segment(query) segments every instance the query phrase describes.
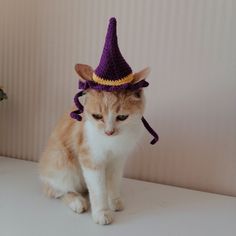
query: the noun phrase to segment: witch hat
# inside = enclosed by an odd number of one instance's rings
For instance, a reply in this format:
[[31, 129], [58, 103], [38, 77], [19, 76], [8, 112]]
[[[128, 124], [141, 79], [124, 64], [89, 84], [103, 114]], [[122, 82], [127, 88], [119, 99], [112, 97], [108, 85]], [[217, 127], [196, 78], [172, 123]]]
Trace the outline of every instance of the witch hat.
[[93, 74], [93, 80], [98, 83], [103, 85], [112, 86], [116, 86], [123, 85], [129, 83], [134, 79], [131, 68], [125, 60], [122, 55], [119, 49], [116, 28], [117, 23], [115, 18], [111, 18], [109, 22], [105, 43], [100, 61], [99, 65], [98, 65]]
[[[149, 84], [146, 80], [142, 80], [134, 84], [134, 76], [131, 68], [125, 60], [122, 55], [119, 49], [116, 29], [117, 23], [114, 17], [109, 20], [109, 24], [107, 32], [104, 46], [101, 58], [99, 64], [93, 73], [92, 80], [86, 80], [85, 82], [79, 81], [79, 89], [83, 89], [75, 95], [74, 101], [78, 109], [79, 110], [71, 112], [71, 117], [80, 121], [82, 120], [81, 113], [83, 113], [83, 107], [79, 100], [79, 96], [83, 96], [85, 90], [90, 88], [91, 89], [109, 91], [107, 92], [122, 90], [126, 89], [129, 90], [135, 90], [139, 89], [143, 87], [147, 87]], [[155, 144], [159, 138], [157, 134], [150, 126], [143, 116], [142, 121], [147, 130], [155, 137], [151, 142], [151, 144]]]

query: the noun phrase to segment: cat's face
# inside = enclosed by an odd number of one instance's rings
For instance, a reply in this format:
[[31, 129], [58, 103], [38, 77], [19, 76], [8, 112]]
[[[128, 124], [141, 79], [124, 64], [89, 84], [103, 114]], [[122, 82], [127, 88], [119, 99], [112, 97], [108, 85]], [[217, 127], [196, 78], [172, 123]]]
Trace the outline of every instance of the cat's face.
[[84, 105], [86, 120], [89, 120], [95, 127], [98, 131], [102, 133], [106, 136], [115, 136], [121, 134], [129, 127], [139, 122], [143, 114], [144, 108], [144, 96], [142, 90], [131, 92], [133, 91], [109, 92], [92, 90], [88, 90], [85, 99], [85, 103]]
[[[113, 137], [121, 134], [136, 130], [143, 114], [144, 108], [144, 96], [142, 90], [132, 91], [125, 90], [117, 92], [110, 92], [100, 91], [89, 89], [86, 92], [84, 104], [84, 111], [86, 120], [90, 121], [98, 131], [108, 137], [109, 136]], [[93, 74], [94, 70], [91, 66], [83, 64], [76, 64], [75, 69], [80, 78], [82, 82], [89, 81], [93, 81]], [[133, 74], [133, 78], [132, 83], [134, 84], [146, 78], [150, 72], [150, 68], [146, 68], [138, 72]]]

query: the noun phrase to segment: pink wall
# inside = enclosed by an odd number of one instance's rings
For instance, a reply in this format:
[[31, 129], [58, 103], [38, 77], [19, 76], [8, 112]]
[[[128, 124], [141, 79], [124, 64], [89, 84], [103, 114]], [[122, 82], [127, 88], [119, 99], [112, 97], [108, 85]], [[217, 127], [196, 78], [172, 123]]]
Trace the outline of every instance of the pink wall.
[[159, 133], [160, 141], [155, 147], [148, 144], [151, 137], [146, 133], [136, 153], [129, 159], [125, 173], [128, 177], [221, 193], [236, 195], [236, 111], [235, 107], [236, 97], [236, 69], [236, 26], [236, 2], [220, 0], [168, 0], [145, 1], [137, 0], [121, 1], [49, 0], [34, 1], [28, 0], [1, 0], [0, 5], [0, 83], [8, 93], [9, 100], [0, 103], [0, 127], [1, 133], [0, 154], [30, 160], [37, 160], [49, 134], [59, 116], [70, 107], [77, 85], [77, 78], [73, 70], [74, 64], [80, 62], [96, 66], [101, 52], [108, 18], [112, 16], [117, 16], [120, 48], [135, 71], [149, 65], [153, 69], [149, 79], [151, 86], [146, 90], [147, 102], [146, 117]]

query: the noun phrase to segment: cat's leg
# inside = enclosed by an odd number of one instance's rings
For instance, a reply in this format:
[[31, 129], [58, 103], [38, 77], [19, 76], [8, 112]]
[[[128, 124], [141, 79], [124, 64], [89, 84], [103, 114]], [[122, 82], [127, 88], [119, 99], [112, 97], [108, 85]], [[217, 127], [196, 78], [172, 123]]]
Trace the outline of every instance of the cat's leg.
[[122, 177], [123, 175], [124, 164], [125, 160], [120, 158], [114, 158], [109, 161], [106, 172], [107, 185], [108, 191], [108, 200], [110, 209], [114, 211], [119, 211], [123, 210], [124, 207], [121, 198], [120, 190]]
[[106, 179], [105, 168], [104, 166], [100, 167], [90, 168], [84, 166], [83, 171], [86, 183], [89, 191], [90, 201], [92, 213], [93, 218], [96, 223], [104, 225], [105, 224], [110, 224], [113, 220], [113, 214], [108, 205], [107, 194]]
[[77, 213], [81, 213], [87, 210], [88, 209], [88, 205], [87, 201], [80, 193], [76, 192], [67, 192], [67, 190], [65, 191], [59, 191], [55, 189], [48, 184], [43, 184], [43, 190], [45, 195], [51, 198], [56, 198], [60, 199], [70, 208], [75, 212]]
[[69, 156], [67, 152], [61, 148], [54, 149], [50, 149], [45, 152], [40, 161], [40, 177], [43, 184], [44, 193], [48, 196], [52, 198], [57, 198], [62, 199], [74, 212], [80, 213], [88, 209], [87, 200], [80, 194], [86, 191], [86, 187], [85, 183], [80, 166], [77, 159]]

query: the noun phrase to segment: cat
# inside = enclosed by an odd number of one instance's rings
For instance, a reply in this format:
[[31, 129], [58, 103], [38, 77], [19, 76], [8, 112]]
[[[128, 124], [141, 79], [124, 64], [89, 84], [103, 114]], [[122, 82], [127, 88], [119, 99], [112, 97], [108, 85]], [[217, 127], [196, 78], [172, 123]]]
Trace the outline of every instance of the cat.
[[[88, 190], [93, 220], [99, 224], [109, 224], [113, 221], [114, 217], [113, 211], [119, 211], [123, 209], [123, 204], [120, 193], [120, 188], [124, 165], [127, 157], [135, 147], [142, 134], [142, 124], [141, 119], [144, 111], [145, 101], [143, 90], [141, 89], [134, 91], [125, 90], [113, 92], [98, 91], [92, 89], [88, 89], [83, 97], [84, 112], [82, 116], [82, 121], [77, 121], [72, 119], [67, 112], [59, 122], [50, 137], [47, 145], [40, 159], [39, 165], [40, 177], [43, 185], [44, 193], [49, 197], [62, 199], [74, 212], [81, 213], [87, 210], [89, 205], [85, 195]], [[81, 81], [92, 80], [93, 70], [91, 66], [80, 64], [76, 64], [75, 69], [79, 76]], [[151, 71], [147, 68], [135, 74], [133, 84], [146, 78]]]

